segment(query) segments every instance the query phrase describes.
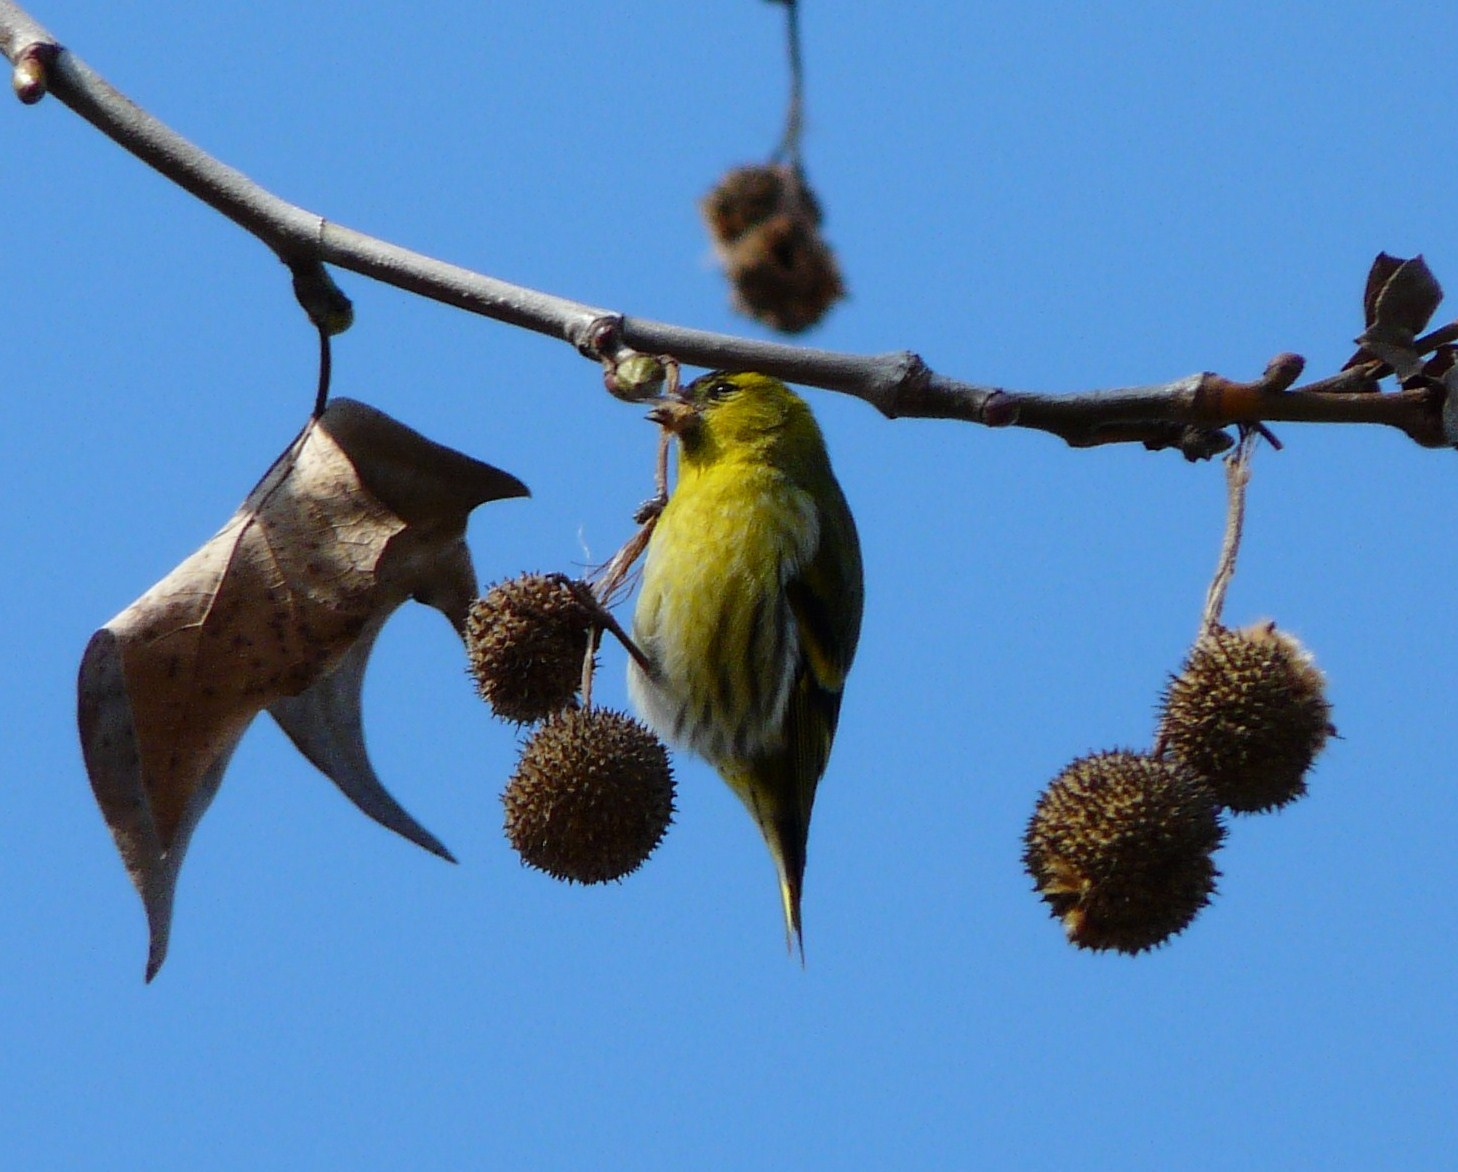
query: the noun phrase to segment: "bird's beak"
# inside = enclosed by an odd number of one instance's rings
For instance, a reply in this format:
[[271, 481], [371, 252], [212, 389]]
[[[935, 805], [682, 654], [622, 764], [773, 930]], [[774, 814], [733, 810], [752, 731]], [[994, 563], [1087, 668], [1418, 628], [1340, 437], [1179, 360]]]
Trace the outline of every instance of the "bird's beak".
[[698, 412], [693, 403], [679, 395], [666, 396], [651, 410], [647, 413], [647, 419], [658, 424], [671, 433], [680, 434], [696, 420]]

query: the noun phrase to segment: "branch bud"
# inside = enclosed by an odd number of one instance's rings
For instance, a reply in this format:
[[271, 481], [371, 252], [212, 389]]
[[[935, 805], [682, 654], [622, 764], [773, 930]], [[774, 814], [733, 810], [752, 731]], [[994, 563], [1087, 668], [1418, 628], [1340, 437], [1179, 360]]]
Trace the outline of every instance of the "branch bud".
[[331, 336], [343, 333], [353, 325], [354, 313], [351, 301], [339, 288], [323, 265], [314, 260], [291, 265], [294, 293], [312, 323], [323, 332]]
[[661, 394], [668, 372], [664, 364], [659, 358], [634, 351], [626, 351], [622, 358], [604, 361], [604, 384], [609, 393], [620, 399], [631, 401], [645, 401], [656, 398]]
[[36, 42], [26, 47], [16, 56], [12, 77], [12, 89], [23, 104], [32, 105], [40, 101], [49, 90], [49, 68], [59, 52], [59, 47], [52, 43]]

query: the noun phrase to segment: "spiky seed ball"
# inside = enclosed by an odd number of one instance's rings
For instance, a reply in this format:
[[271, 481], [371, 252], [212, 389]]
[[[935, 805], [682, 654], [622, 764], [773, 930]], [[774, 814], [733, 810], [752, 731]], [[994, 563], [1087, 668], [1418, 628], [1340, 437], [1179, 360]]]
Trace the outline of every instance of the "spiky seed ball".
[[726, 270], [734, 288], [736, 307], [749, 316], [785, 333], [798, 333], [818, 323], [833, 304], [846, 294], [835, 257], [811, 220], [802, 214], [781, 213], [750, 229], [729, 246], [725, 254]]
[[644, 725], [624, 714], [599, 708], [567, 710], [550, 716], [525, 744], [518, 766], [502, 797], [506, 835], [525, 863], [560, 879], [587, 884], [619, 879], [637, 869], [659, 844], [674, 815], [674, 782], [665, 747]]
[[[721, 248], [731, 244], [751, 228], [783, 210], [794, 198], [793, 188], [797, 186], [795, 174], [789, 167], [781, 165], [750, 165], [730, 169], [701, 203], [701, 211], [717, 246]], [[811, 205], [818, 222], [818, 209]]]
[[1121, 750], [1088, 755], [1069, 764], [1041, 795], [1025, 835], [1024, 864], [1054, 916], [1062, 919], [1069, 941], [1082, 948], [1136, 953], [1153, 947], [1185, 928], [1209, 901], [1218, 873], [1211, 857], [1225, 836], [1213, 795], [1203, 782], [1174, 761]]
[[738, 310], [782, 332], [797, 333], [817, 323], [845, 291], [834, 253], [820, 235], [821, 209], [802, 173], [790, 165], [744, 166], [729, 171], [702, 203], [702, 211], [734, 289], [734, 304]]
[[589, 641], [594, 635], [595, 616], [581, 596], [582, 585], [559, 574], [527, 573], [496, 585], [473, 603], [468, 613], [466, 633], [471, 668], [479, 692], [501, 719], [528, 724], [571, 705], [579, 688]]
[[1333, 731], [1323, 676], [1301, 644], [1270, 621], [1235, 630], [1217, 626], [1200, 636], [1179, 674], [1171, 679], [1162, 701], [1158, 739], [1167, 751], [1208, 780], [1222, 806], [1239, 813], [1263, 812], [1283, 806], [1306, 793], [1305, 774]]

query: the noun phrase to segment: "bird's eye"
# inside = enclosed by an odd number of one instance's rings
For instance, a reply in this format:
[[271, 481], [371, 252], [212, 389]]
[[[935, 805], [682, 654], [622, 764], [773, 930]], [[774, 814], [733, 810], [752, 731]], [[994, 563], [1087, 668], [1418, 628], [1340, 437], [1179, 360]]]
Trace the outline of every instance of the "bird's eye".
[[706, 389], [706, 397], [715, 401], [726, 399], [738, 389], [734, 383], [727, 379], [719, 379], [710, 383]]

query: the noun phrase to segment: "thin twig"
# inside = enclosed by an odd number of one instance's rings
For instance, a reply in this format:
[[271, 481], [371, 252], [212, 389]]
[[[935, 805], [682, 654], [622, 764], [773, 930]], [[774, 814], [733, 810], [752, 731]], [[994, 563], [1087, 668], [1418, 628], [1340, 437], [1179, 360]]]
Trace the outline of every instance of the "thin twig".
[[325, 326], [318, 325], [319, 341], [319, 371], [313, 417], [317, 419], [325, 412], [331, 385], [332, 359], [331, 334]]
[[[667, 428], [660, 428], [655, 464], [655, 495], [637, 511], [639, 528], [600, 571], [590, 593], [592, 603], [596, 608], [601, 626], [615, 636], [646, 674], [654, 671], [651, 661], [622, 628], [607, 608], [634, 565], [646, 549], [668, 499], [668, 457], [671, 436]], [[680, 381], [680, 365], [671, 358], [663, 358], [663, 363], [666, 369], [665, 396], [677, 395]]]
[[612, 614], [602, 607], [599, 617], [604, 629], [613, 635], [645, 673], [652, 673], [653, 669], [652, 661], [636, 644]]
[[1227, 489], [1227, 512], [1226, 525], [1216, 570], [1208, 589], [1200, 629], [1203, 636], [1219, 624], [1229, 586], [1235, 572], [1242, 536], [1252, 451], [1258, 437], [1256, 428], [1243, 429], [1240, 442], [1225, 462]]
[[790, 79], [790, 90], [787, 104], [786, 123], [780, 143], [772, 156], [772, 161], [786, 161], [798, 175], [801, 170], [801, 144], [803, 131], [804, 77], [799, 18], [798, 0], [782, 0], [786, 9], [788, 55]]
[[626, 578], [631, 569], [648, 545], [659, 514], [655, 511], [643, 522], [634, 534], [601, 569], [595, 577], [594, 588], [597, 597], [605, 605], [610, 605], [616, 592]]
[[590, 631], [582, 669], [581, 681], [582, 707], [589, 710], [592, 706], [592, 687], [596, 664], [597, 638], [597, 631]]
[[594, 588], [584, 583], [573, 583], [578, 601], [592, 614], [597, 628], [589, 642], [588, 661], [584, 666], [584, 693], [590, 692], [591, 662], [598, 643], [598, 631], [605, 630], [614, 635], [629, 654], [645, 672], [651, 671], [651, 662], [617, 621]]

